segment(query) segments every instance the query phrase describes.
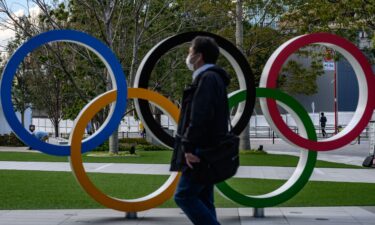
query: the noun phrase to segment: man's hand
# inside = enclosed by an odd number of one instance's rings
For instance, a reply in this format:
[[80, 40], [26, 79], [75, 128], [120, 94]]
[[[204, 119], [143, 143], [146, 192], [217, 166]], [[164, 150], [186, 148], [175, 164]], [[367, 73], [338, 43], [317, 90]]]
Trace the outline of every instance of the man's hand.
[[192, 163], [196, 163], [200, 162], [200, 158], [195, 155], [191, 153], [185, 153], [185, 156], [186, 162], [189, 168], [190, 167], [192, 170], [193, 168]]

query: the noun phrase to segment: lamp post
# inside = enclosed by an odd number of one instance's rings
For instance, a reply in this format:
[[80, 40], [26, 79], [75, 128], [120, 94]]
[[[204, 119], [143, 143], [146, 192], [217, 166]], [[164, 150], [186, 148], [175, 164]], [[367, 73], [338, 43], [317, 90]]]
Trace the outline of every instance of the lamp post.
[[337, 134], [338, 130], [338, 105], [337, 86], [337, 64], [335, 60], [335, 52], [333, 49], [327, 48], [325, 49], [324, 66], [324, 70], [331, 71], [333, 71], [333, 75], [334, 93], [334, 133]]

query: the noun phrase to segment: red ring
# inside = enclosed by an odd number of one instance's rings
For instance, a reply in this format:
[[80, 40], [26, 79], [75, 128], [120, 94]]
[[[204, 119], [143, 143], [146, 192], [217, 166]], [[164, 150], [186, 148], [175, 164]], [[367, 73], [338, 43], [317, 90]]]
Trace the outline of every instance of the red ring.
[[284, 137], [286, 138], [294, 144], [300, 147], [317, 151], [325, 151], [334, 150], [348, 144], [357, 137], [363, 130], [371, 119], [375, 104], [373, 91], [374, 85], [374, 79], [372, 69], [366, 58], [358, 48], [354, 44], [339, 36], [327, 33], [317, 33], [300, 36], [296, 38], [287, 45], [277, 56], [270, 68], [269, 75], [266, 82], [266, 88], [276, 88], [278, 75], [284, 63], [288, 58], [292, 54], [300, 48], [313, 43], [326, 43], [335, 45], [344, 49], [356, 59], [364, 72], [368, 89], [367, 94], [367, 104], [363, 113], [362, 117], [354, 128], [346, 134], [338, 139], [320, 142], [309, 140], [300, 136], [292, 131], [285, 123], [282, 119], [275, 100], [269, 99], [266, 100], [270, 116], [276, 126]]

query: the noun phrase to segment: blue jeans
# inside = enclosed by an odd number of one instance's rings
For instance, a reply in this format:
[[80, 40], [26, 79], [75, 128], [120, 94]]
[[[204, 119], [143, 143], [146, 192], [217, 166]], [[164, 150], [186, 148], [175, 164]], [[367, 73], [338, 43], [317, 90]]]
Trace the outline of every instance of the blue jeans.
[[174, 198], [176, 203], [184, 212], [194, 225], [221, 225], [217, 220], [215, 208], [214, 203], [214, 184], [206, 185], [195, 183], [192, 181], [188, 171], [182, 173]]

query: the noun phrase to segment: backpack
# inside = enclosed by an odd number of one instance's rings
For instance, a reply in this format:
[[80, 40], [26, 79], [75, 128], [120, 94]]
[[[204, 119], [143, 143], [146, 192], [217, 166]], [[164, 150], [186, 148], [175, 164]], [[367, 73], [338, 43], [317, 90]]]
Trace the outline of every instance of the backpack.
[[230, 131], [217, 145], [212, 147], [199, 149], [198, 156], [200, 158], [200, 162], [194, 164], [191, 173], [192, 180], [197, 183], [204, 184], [214, 184], [222, 182], [231, 177], [235, 175], [239, 167], [239, 138], [234, 134]]
[[370, 155], [368, 156], [367, 156], [362, 164], [363, 167], [372, 167], [374, 158], [374, 155]]

